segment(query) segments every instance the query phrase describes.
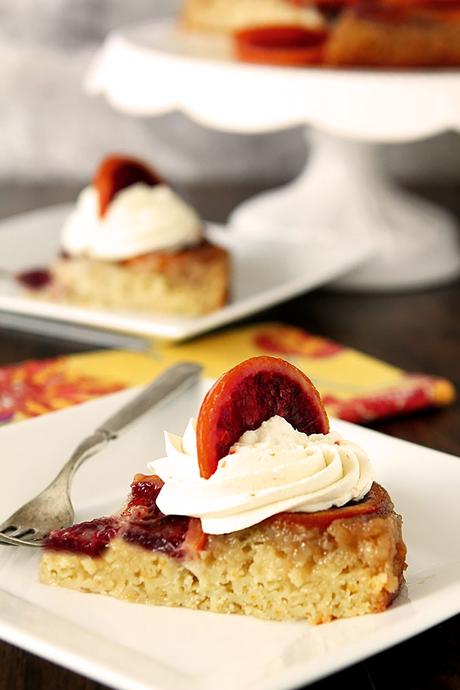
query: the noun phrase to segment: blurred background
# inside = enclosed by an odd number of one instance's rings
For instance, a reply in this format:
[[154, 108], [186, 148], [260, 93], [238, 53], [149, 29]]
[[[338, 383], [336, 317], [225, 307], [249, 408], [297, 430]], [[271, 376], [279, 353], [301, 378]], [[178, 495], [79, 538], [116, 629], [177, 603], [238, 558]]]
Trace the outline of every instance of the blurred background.
[[[31, 0], [0, 0], [0, 179], [12, 179], [36, 182], [53, 181], [85, 181], [103, 154], [113, 150], [141, 154], [151, 160], [168, 177], [178, 182], [253, 179], [277, 182], [292, 177], [301, 170], [307, 153], [301, 129], [258, 136], [228, 135], [205, 129], [178, 114], [154, 118], [132, 118], [113, 111], [103, 100], [89, 97], [82, 92], [81, 83], [92, 57], [108, 31], [119, 25], [175, 14], [180, 0]], [[382, 154], [388, 167], [399, 179], [409, 184], [460, 182], [460, 136], [445, 134], [427, 141], [399, 146], [386, 146]]]

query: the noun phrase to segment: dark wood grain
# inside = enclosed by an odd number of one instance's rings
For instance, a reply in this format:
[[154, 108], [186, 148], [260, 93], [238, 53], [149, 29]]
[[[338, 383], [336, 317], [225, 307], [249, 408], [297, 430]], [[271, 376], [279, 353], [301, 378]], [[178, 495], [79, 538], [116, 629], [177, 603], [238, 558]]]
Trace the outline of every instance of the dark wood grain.
[[[460, 283], [433, 290], [408, 294], [377, 295], [343, 294], [326, 291], [316, 291], [258, 315], [252, 321], [275, 319], [298, 325], [408, 369], [447, 376], [460, 387]], [[379, 655], [311, 686], [315, 690], [336, 690], [351, 686], [356, 690], [386, 690], [391, 687], [413, 690], [460, 690], [460, 615], [428, 631]], [[102, 686], [0, 641], [0, 690], [105, 690]], [[460, 407], [458, 403], [447, 409], [424, 412], [406, 417], [383, 421], [373, 426], [381, 431], [460, 456]], [[45, 357], [88, 349], [78, 344], [3, 331], [0, 324], [0, 365], [32, 357]], [[0, 190], [0, 215], [4, 216], [39, 206], [74, 199], [77, 186], [36, 186], [4, 185]], [[213, 220], [223, 220], [236, 203], [255, 192], [261, 186], [253, 184], [220, 189], [206, 185], [184, 191], [205, 216]], [[460, 216], [460, 197], [457, 190], [433, 189], [425, 190], [426, 195], [442, 201]]]

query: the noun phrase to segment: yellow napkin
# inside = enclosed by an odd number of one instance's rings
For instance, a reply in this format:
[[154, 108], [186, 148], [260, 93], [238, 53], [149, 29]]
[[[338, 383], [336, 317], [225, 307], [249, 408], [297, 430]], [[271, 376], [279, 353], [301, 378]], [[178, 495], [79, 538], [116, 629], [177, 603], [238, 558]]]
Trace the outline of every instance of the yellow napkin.
[[455, 399], [455, 389], [448, 380], [424, 374], [412, 374], [357, 351], [291, 326], [277, 323], [266, 323], [230, 330], [189, 342], [177, 344], [158, 343], [150, 355], [124, 351], [106, 351], [68, 356], [50, 360], [32, 361], [0, 368], [0, 422], [15, 421], [65, 407], [130, 386], [145, 383], [168, 366], [180, 360], [196, 361], [204, 366], [206, 376], [214, 378], [244, 359], [260, 354], [269, 354], [287, 359], [307, 373], [319, 390], [329, 413], [353, 422], [364, 423], [380, 418], [402, 414], [429, 407], [447, 405]]

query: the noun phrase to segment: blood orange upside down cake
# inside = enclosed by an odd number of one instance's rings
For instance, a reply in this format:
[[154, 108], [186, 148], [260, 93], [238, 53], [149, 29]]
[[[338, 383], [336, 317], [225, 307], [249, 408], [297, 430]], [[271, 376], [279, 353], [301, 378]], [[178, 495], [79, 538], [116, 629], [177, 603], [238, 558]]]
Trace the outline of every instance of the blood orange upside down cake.
[[264, 356], [247, 360], [223, 375], [205, 397], [196, 424], [192, 419], [182, 438], [166, 433], [166, 456], [150, 463], [153, 474], [135, 476], [127, 503], [118, 515], [75, 525], [49, 534], [41, 564], [41, 582], [142, 603], [193, 608], [217, 612], [248, 614], [273, 620], [304, 619], [314, 623], [385, 610], [397, 595], [402, 585], [406, 551], [401, 532], [401, 522], [385, 489], [373, 481], [370, 462], [364, 450], [329, 430], [329, 422], [315, 387], [302, 372], [281, 359]]
[[230, 257], [228, 251], [209, 240], [205, 224], [194, 210], [151, 168], [140, 160], [122, 155], [111, 155], [104, 159], [97, 170], [92, 183], [82, 190], [73, 210], [63, 225], [60, 240], [61, 250], [48, 269], [28, 270], [19, 274], [17, 279], [29, 296], [85, 308], [126, 310], [147, 314], [157, 313], [195, 317], [220, 309], [228, 300], [230, 279]]
[[233, 37], [237, 56], [244, 61], [291, 66], [376, 67], [406, 68], [425, 67], [447, 67], [460, 65], [460, 0], [184, 0], [180, 22], [186, 30], [221, 32]]

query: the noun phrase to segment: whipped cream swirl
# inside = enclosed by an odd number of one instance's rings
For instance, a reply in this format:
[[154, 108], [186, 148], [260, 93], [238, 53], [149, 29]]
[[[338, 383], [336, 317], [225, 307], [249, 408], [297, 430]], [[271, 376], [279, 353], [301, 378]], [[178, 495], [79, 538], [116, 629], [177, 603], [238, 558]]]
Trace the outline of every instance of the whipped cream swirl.
[[137, 183], [126, 188], [117, 193], [110, 203], [104, 216], [99, 217], [98, 196], [95, 186], [87, 186], [79, 195], [75, 209], [64, 224], [61, 239], [62, 248], [72, 256], [83, 256], [95, 259], [111, 261], [126, 260], [153, 251], [164, 250], [171, 251], [198, 244], [202, 239], [202, 223], [197, 213], [166, 185], [149, 186], [142, 183]]
[[275, 415], [254, 431], [246, 431], [231, 449], [228, 455], [220, 460], [216, 471], [208, 480], [200, 477], [197, 459], [195, 427], [194, 419], [190, 421], [182, 438], [165, 432], [167, 456], [149, 463], [149, 468], [165, 482], [156, 503], [163, 513], [182, 515], [201, 518], [203, 530], [209, 534], [223, 534], [243, 529], [281, 512], [314, 512], [342, 506], [352, 500], [360, 500], [369, 492], [373, 481], [371, 466], [367, 455], [360, 447], [344, 439], [337, 433], [307, 435], [297, 431], [283, 418]]

